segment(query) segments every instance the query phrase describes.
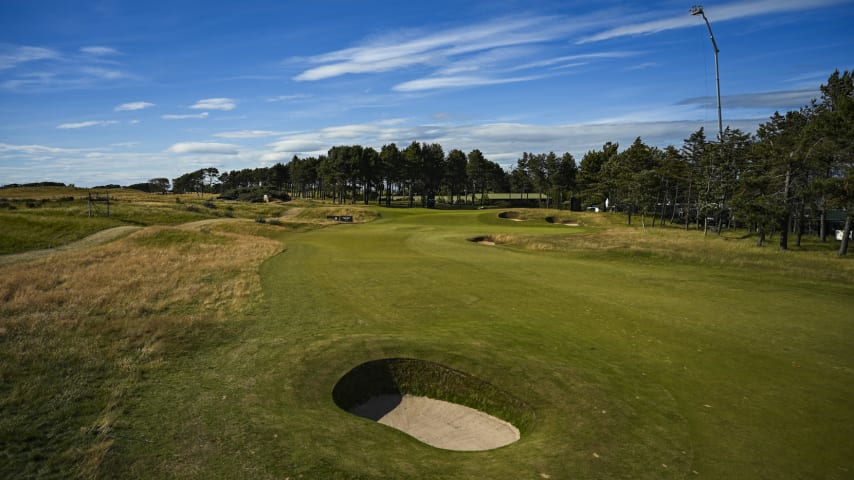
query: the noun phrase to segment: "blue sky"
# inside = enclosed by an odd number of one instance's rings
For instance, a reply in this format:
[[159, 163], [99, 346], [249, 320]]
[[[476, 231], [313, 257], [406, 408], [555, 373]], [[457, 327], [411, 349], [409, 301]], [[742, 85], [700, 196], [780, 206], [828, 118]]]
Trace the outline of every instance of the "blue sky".
[[[689, 14], [692, 3], [671, 1], [427, 1], [168, 1], [0, 1], [0, 184], [57, 180], [82, 186], [138, 183], [158, 176], [171, 178], [206, 166], [227, 170], [265, 166], [326, 152], [332, 145], [357, 144], [379, 148], [385, 143], [438, 142], [446, 149], [478, 150], [509, 169], [522, 152], [570, 152], [577, 158], [611, 140], [627, 146], [638, 136], [654, 146], [676, 145], [702, 126], [712, 140], [717, 132], [713, 50], [703, 18]], [[775, 111], [794, 110], [819, 96], [819, 87], [835, 69], [854, 70], [854, 0], [750, 0], [705, 3], [704, 8], [718, 42], [724, 124], [751, 132]]]

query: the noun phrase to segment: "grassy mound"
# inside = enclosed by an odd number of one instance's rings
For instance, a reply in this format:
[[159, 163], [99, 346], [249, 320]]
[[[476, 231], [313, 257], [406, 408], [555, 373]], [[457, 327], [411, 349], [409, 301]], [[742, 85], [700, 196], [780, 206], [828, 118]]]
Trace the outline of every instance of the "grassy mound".
[[507, 393], [484, 381], [455, 369], [429, 361], [409, 358], [388, 358], [363, 363], [344, 375], [335, 386], [332, 393], [334, 402], [341, 408], [348, 411], [374, 397], [381, 395], [411, 395], [422, 396], [464, 405], [503, 419], [515, 425], [522, 430], [530, 425], [533, 415], [531, 407], [524, 401]]
[[318, 224], [337, 223], [336, 221], [329, 219], [329, 217], [336, 216], [351, 216], [353, 223], [364, 223], [371, 222], [380, 218], [380, 214], [376, 210], [369, 207], [365, 207], [352, 205], [331, 206], [325, 206], [306, 208], [293, 217], [295, 221]]

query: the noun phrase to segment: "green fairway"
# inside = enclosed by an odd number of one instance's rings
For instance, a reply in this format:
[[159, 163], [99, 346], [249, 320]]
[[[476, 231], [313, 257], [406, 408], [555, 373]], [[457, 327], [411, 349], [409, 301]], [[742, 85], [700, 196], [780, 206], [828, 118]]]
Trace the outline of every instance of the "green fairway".
[[[854, 349], [854, 290], [849, 261], [828, 256], [829, 273], [790, 275], [783, 253], [734, 248], [732, 241], [673, 230], [659, 232], [619, 227], [619, 241], [612, 238], [612, 217], [580, 214], [579, 228], [547, 223], [545, 213], [527, 212], [527, 222], [512, 222], [499, 217], [500, 210], [445, 212], [416, 209], [377, 209], [380, 218], [369, 223], [332, 225], [322, 229], [258, 227], [252, 233], [282, 241], [285, 250], [260, 264], [261, 295], [228, 318], [206, 321], [203, 308], [194, 322], [159, 334], [166, 345], [180, 344], [156, 366], [145, 366], [116, 411], [106, 452], [98, 459], [94, 476], [109, 478], [651, 478], [850, 478], [854, 469]], [[516, 420], [522, 439], [506, 447], [482, 452], [454, 452], [430, 447], [399, 431], [343, 411], [333, 402], [332, 391], [339, 379], [356, 366], [374, 360], [400, 357], [422, 359], [464, 372], [526, 404]], [[128, 241], [142, 248], [162, 248], [170, 242], [198, 244], [215, 251], [224, 241], [194, 234], [167, 231]], [[644, 247], [667, 239], [678, 237], [681, 254]], [[484, 236], [508, 240], [492, 246], [469, 241]], [[233, 222], [228, 231], [248, 228]]]
[[[595, 257], [484, 246], [465, 240], [476, 235], [518, 231], [541, 235], [572, 235], [554, 225], [512, 225], [495, 220], [497, 211], [449, 213], [385, 210], [381, 221], [285, 235], [286, 251], [262, 265], [264, 301], [221, 345], [177, 362], [141, 394], [127, 421], [128, 436], [112, 461], [122, 476], [166, 475], [271, 478], [568, 478], [840, 478], [850, 477], [854, 429], [851, 337], [854, 289], [853, 285], [756, 275], [747, 270], [668, 263], [649, 258]], [[420, 358], [462, 370], [528, 402], [535, 414], [518, 443], [490, 452], [460, 453], [431, 448], [397, 431], [348, 414], [334, 405], [330, 391], [343, 374], [365, 361], [398, 356]]]

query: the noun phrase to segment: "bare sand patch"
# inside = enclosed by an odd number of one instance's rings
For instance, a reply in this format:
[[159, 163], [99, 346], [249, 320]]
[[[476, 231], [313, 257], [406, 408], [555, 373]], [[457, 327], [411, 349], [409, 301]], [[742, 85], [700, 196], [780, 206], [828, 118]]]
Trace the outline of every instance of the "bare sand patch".
[[489, 236], [479, 236], [481, 237], [476, 237], [468, 239], [471, 242], [476, 243], [482, 245], [494, 246], [496, 244], [493, 238]]
[[527, 217], [519, 212], [511, 211], [503, 212], [499, 214], [499, 218], [512, 221], [520, 222], [527, 221]]
[[421, 396], [390, 394], [384, 394], [373, 397], [350, 410], [353, 414], [373, 420], [401, 431], [429, 445], [443, 449], [461, 451], [479, 451], [495, 449], [519, 441], [520, 431], [510, 423], [475, 409], [454, 403]]
[[565, 226], [576, 227], [580, 225], [576, 220], [567, 218], [559, 218], [550, 216], [545, 218], [546, 222], [554, 224], [560, 224]]
[[362, 363], [342, 376], [334, 386], [332, 396], [337, 406], [348, 413], [375, 421], [399, 430], [429, 445], [446, 450], [473, 451], [490, 450], [508, 445], [520, 439], [520, 432], [526, 428], [533, 416], [530, 406], [523, 400], [469, 374], [434, 362], [410, 358], [383, 358]]

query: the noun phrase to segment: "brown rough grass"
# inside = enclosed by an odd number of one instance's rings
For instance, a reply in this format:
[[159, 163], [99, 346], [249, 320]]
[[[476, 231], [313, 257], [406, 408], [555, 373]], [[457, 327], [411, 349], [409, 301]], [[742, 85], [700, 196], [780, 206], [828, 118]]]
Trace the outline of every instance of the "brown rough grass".
[[[43, 447], [50, 463], [72, 462], [79, 477], [95, 477], [115, 438], [110, 434], [121, 420], [123, 402], [144, 371], [158, 368], [169, 354], [180, 353], [180, 338], [193, 330], [238, 316], [261, 293], [258, 265], [283, 248], [278, 241], [252, 234], [252, 221], [243, 235], [209, 229], [181, 229], [170, 227], [149, 227], [109, 244], [66, 253], [39, 260], [0, 266], [0, 342], [5, 350], [0, 357], [0, 377], [11, 386], [7, 397], [0, 400], [0, 411], [15, 428], [26, 430], [35, 419], [14, 405], [25, 404], [33, 411], [51, 411], [50, 405], [29, 405], [35, 391], [60, 391], [46, 400], [64, 405], [88, 404], [96, 397], [101, 412], [93, 416], [81, 405], [78, 418], [63, 418], [47, 423], [49, 428], [68, 430], [68, 421], [81, 431], [77, 440], [62, 445], [58, 454], [53, 447]], [[68, 365], [75, 365], [76, 370], [67, 373]]]
[[849, 258], [837, 258], [833, 249], [826, 244], [819, 246], [812, 245], [799, 249], [793, 246], [790, 251], [781, 251], [772, 244], [760, 248], [755, 246], [755, 239], [743, 237], [744, 232], [734, 232], [719, 236], [713, 233], [706, 236], [694, 230], [685, 231], [674, 226], [663, 228], [643, 228], [608, 225], [608, 220], [588, 216], [583, 219], [588, 224], [596, 222], [600, 226], [588, 232], [559, 235], [496, 234], [489, 236], [496, 244], [536, 251], [571, 251], [589, 255], [610, 254], [624, 256], [648, 257], [663, 260], [713, 266], [717, 265], [741, 267], [764, 268], [772, 272], [803, 278], [849, 281], [854, 277], [854, 262]]

